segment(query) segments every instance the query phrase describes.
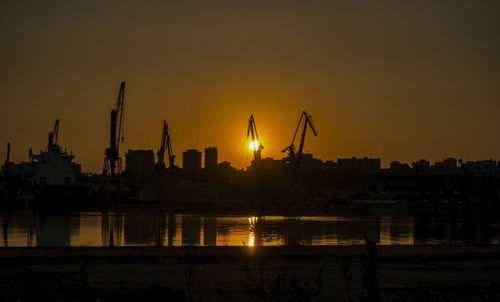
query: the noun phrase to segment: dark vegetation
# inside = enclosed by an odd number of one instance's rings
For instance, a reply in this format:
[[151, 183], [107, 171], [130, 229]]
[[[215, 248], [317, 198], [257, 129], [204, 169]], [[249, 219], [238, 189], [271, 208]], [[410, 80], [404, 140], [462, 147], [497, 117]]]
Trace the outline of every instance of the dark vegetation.
[[337, 248], [311, 247], [255, 247], [201, 249], [197, 248], [177, 248], [45, 249], [0, 249], [0, 296], [2, 301], [350, 301], [499, 301], [500, 292], [495, 286], [498, 282], [500, 263], [498, 259], [500, 248], [495, 246], [419, 247], [379, 247], [367, 238], [365, 246]]

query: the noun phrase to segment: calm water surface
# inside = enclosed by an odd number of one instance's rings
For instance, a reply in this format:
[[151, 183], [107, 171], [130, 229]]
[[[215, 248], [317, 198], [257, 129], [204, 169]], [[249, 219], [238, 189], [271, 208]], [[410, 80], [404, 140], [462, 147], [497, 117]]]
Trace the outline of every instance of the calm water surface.
[[208, 246], [307, 245], [355, 245], [364, 243], [363, 234], [382, 245], [444, 244], [499, 244], [499, 218], [484, 218], [479, 214], [472, 214], [467, 212], [432, 214], [421, 213], [412, 215], [395, 213], [360, 215], [343, 213], [320, 216], [270, 216], [198, 214], [194, 215], [178, 214], [161, 210], [102, 210], [66, 213], [42, 213], [33, 209], [2, 210], [0, 221], [3, 230], [0, 242], [0, 246], [14, 247], [85, 246], [184, 246], [189, 245]]

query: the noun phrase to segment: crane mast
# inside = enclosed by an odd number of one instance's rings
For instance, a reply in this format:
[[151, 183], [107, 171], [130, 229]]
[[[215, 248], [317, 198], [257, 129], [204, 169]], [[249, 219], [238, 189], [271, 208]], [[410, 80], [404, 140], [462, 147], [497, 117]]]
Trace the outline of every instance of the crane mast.
[[[299, 168], [301, 165], [301, 161], [307, 128], [308, 124], [313, 132], [314, 136], [317, 136], [317, 131], [312, 121], [312, 116], [303, 110], [297, 126], [290, 145], [281, 151], [284, 152], [288, 151], [288, 156], [286, 160], [286, 164], [294, 168]], [[303, 120], [304, 120], [298, 152], [295, 152], [295, 146], [294, 142], [300, 127]]]
[[111, 175], [120, 174], [122, 170], [122, 164], [121, 159], [119, 155], [119, 149], [120, 141], [123, 142], [124, 138], [123, 122], [124, 120], [124, 103], [125, 85], [125, 81], [121, 82], [119, 93], [115, 103], [114, 107], [111, 111], [110, 116], [110, 143], [109, 148], [105, 148], [105, 157], [104, 164], [103, 175]]
[[10, 173], [9, 168], [10, 157], [11, 145], [9, 141], [7, 144], [7, 155], [5, 163], [5, 168], [4, 173], [7, 177]]
[[261, 159], [261, 151], [264, 147], [259, 140], [258, 135], [258, 133], [253, 115], [252, 113], [248, 121], [247, 136], [247, 140], [251, 135], [251, 143], [253, 147], [254, 159], [255, 160], [257, 161]]
[[462, 159], [460, 159], [458, 160], [459, 164], [459, 165], [462, 170], [464, 175], [467, 175], [468, 174], [467, 171], [466, 167]]
[[170, 136], [168, 130], [168, 125], [166, 121], [164, 121], [162, 133], [162, 135], [160, 147], [157, 153], [158, 158], [158, 162], [157, 164], [160, 169], [164, 169], [165, 167], [164, 159], [165, 147], [167, 150], [168, 159], [169, 163], [169, 168], [173, 168], [174, 167], [174, 163], [175, 155], [173, 155], [173, 151], [171, 143]]
[[48, 138], [48, 146], [53, 146], [57, 145], [59, 128], [59, 121], [57, 118], [56, 121], [52, 131], [49, 133]]
[[168, 130], [168, 126], [167, 124], [166, 133], [166, 142], [168, 155], [169, 163], [169, 168], [174, 168], [174, 164], [175, 156], [173, 152], [173, 150], [170, 137]]
[[164, 121], [163, 126], [161, 141], [160, 147], [157, 153], [158, 160], [157, 164], [158, 168], [163, 169], [165, 168], [164, 159], [164, 155], [166, 140], [167, 125], [166, 121]]

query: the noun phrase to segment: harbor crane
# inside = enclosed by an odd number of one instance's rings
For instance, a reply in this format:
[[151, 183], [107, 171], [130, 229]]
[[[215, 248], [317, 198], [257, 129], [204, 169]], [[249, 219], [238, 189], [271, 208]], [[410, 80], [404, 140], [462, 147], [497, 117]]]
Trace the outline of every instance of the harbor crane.
[[254, 155], [254, 160], [257, 161], [261, 159], [261, 151], [264, 147], [259, 140], [258, 135], [258, 133], [253, 115], [252, 113], [248, 121], [247, 136], [247, 140], [251, 134], [251, 136], [250, 149], [253, 151]]
[[[313, 123], [311, 115], [306, 112], [307, 111], [302, 111], [301, 116], [290, 145], [281, 151], [284, 152], [288, 151], [288, 156], [285, 161], [285, 165], [293, 168], [297, 168], [301, 167], [301, 161], [302, 155], [305, 139], [307, 127], [309, 125], [314, 135], [317, 136], [317, 131]], [[301, 125], [302, 121], [304, 121], [299, 148], [297, 152], [295, 150], [295, 146], [294, 142], [298, 131]]]
[[9, 141], [7, 144], [7, 155], [4, 168], [4, 174], [7, 176], [9, 176], [10, 173], [9, 168], [10, 157], [11, 145]]
[[124, 130], [123, 126], [124, 116], [124, 103], [125, 85], [125, 81], [122, 81], [120, 87], [117, 99], [116, 99], [114, 107], [111, 111], [110, 117], [110, 143], [109, 147], [105, 149], [105, 158], [104, 162], [103, 175], [111, 175], [120, 174], [122, 171], [122, 163], [121, 159], [119, 155], [119, 149], [120, 141], [123, 142], [124, 140]]
[[163, 128], [161, 142], [160, 147], [157, 153], [158, 161], [157, 166], [161, 169], [165, 169], [164, 157], [165, 149], [166, 147], [167, 151], [169, 165], [169, 168], [174, 168], [174, 162], [175, 156], [173, 153], [170, 136], [168, 130], [168, 125], [166, 121], [164, 119]]
[[53, 146], [57, 145], [59, 128], [59, 121], [60, 120], [56, 119], [55, 124], [51, 132], [49, 133], [48, 138], [48, 146]]

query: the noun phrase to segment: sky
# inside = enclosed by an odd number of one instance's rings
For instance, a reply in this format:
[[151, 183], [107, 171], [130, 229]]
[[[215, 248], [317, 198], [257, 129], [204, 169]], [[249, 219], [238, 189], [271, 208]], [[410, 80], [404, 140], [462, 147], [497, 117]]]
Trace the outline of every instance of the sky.
[[379, 157], [385, 167], [393, 160], [409, 162], [424, 158], [434, 162], [450, 156], [467, 160], [500, 159], [500, 1], [259, 1], [130, 1], [0, 1], [0, 159], [5, 161], [7, 141], [12, 143], [11, 161], [27, 160], [30, 146], [36, 153], [47, 145], [47, 136], [56, 119], [60, 119], [59, 143], [73, 153], [84, 171], [102, 172], [104, 151], [109, 139], [109, 113], [113, 106], [122, 80], [126, 80], [124, 142], [120, 147], [122, 158], [127, 149], [159, 149], [163, 120], [168, 122], [177, 165], [182, 165], [182, 150], [218, 146], [219, 161], [227, 160], [240, 169], [249, 165], [252, 158], [246, 137], [247, 119], [253, 113], [263, 146], [263, 157], [282, 158], [281, 150], [289, 145], [302, 110], [310, 112], [319, 133], [316, 138], [308, 131], [304, 150], [323, 160], [350, 157]]

